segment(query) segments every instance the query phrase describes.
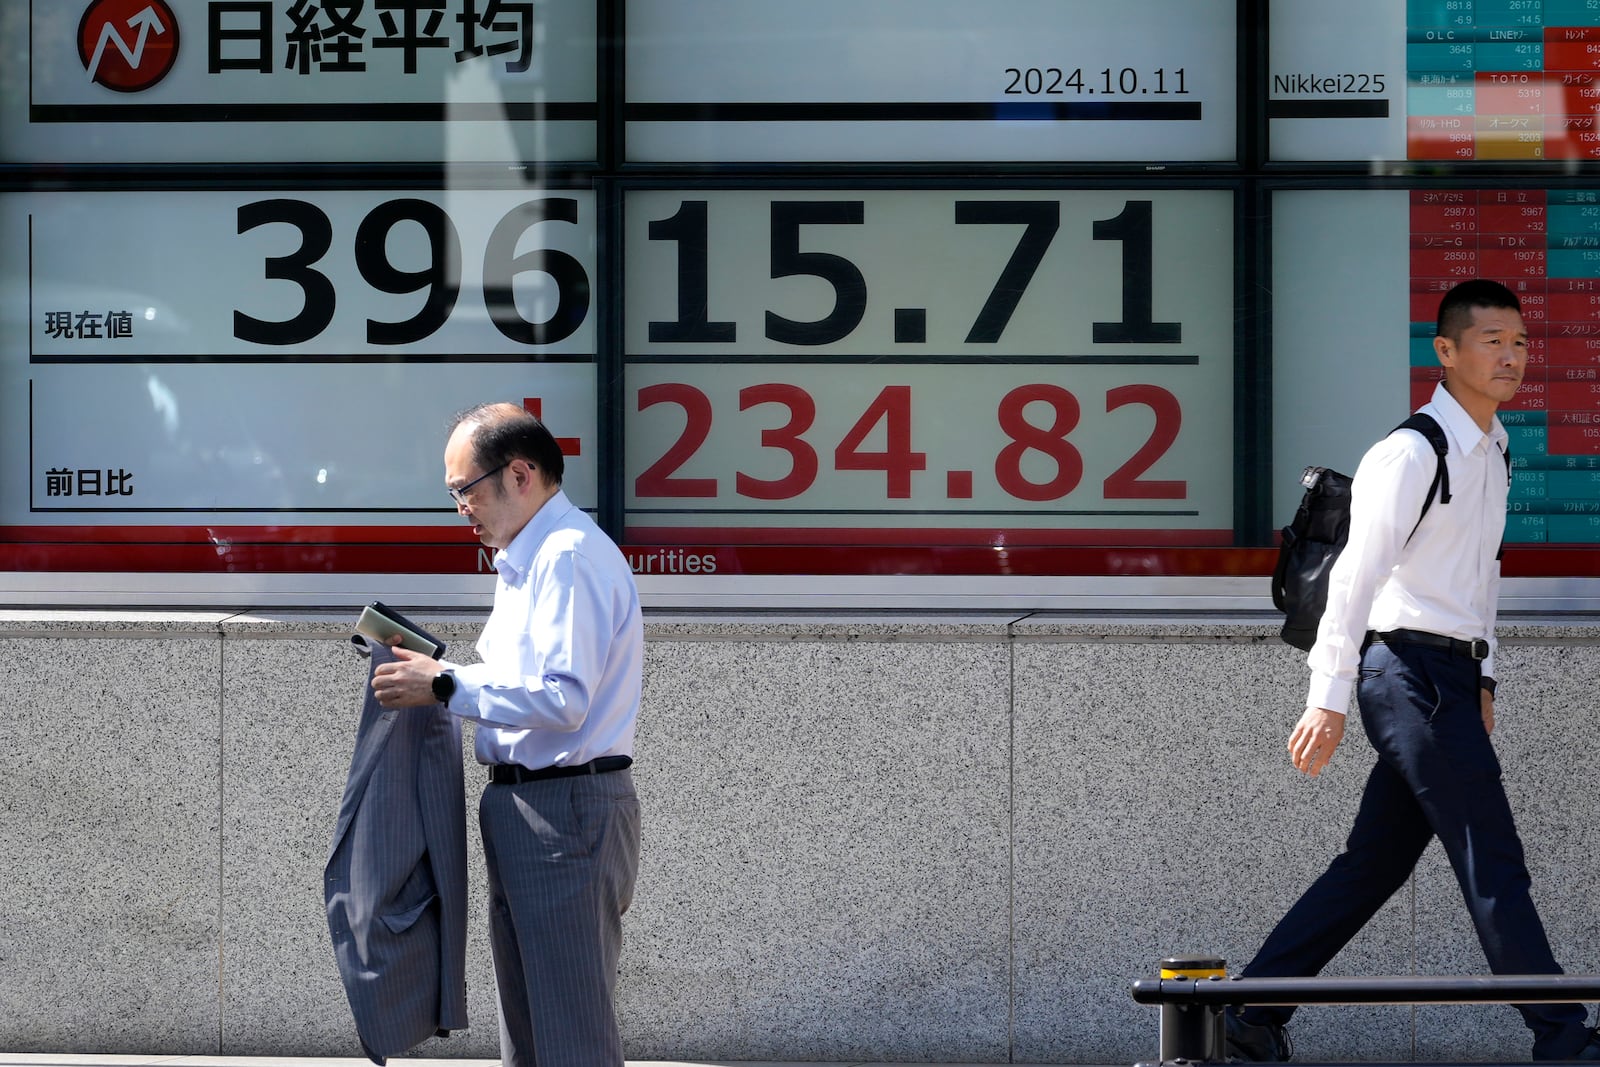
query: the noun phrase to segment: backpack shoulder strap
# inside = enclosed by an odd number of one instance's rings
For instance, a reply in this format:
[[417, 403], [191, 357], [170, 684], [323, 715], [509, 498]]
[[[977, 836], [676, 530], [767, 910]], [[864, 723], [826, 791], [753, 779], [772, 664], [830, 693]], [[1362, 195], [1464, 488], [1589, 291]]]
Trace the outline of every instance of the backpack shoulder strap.
[[[1448, 440], [1444, 432], [1435, 419], [1424, 413], [1418, 412], [1413, 414], [1395, 428], [1391, 433], [1403, 429], [1412, 430], [1420, 434], [1430, 443], [1437, 457], [1436, 471], [1419, 515], [1407, 540], [1414, 534], [1436, 497], [1443, 504], [1448, 504], [1451, 500], [1448, 471], [1445, 459], [1448, 449]], [[1509, 467], [1509, 455], [1507, 455], [1508, 471]]]

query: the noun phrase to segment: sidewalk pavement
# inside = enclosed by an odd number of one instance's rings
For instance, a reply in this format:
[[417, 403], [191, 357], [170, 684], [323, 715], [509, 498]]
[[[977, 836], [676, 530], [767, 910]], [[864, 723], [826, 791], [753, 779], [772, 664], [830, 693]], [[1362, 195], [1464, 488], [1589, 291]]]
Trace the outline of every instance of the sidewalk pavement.
[[[279, 1057], [275, 1056], [179, 1056], [103, 1054], [0, 1053], [0, 1067], [373, 1067], [370, 1061], [363, 1058]], [[875, 1062], [849, 1061], [838, 1063], [781, 1063], [742, 1061], [657, 1061], [629, 1060], [626, 1067], [883, 1067]], [[499, 1059], [434, 1059], [389, 1057], [388, 1067], [501, 1067]], [[979, 1067], [983, 1065], [923, 1064], [915, 1067]]]

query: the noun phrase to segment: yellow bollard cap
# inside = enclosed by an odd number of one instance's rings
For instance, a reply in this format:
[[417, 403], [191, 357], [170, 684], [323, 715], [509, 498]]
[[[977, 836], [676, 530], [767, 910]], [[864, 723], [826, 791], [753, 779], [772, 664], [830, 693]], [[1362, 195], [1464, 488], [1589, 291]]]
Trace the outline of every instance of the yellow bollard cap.
[[1159, 961], [1160, 979], [1201, 979], [1226, 977], [1226, 967], [1224, 958], [1213, 956], [1196, 954], [1192, 955], [1170, 956]]

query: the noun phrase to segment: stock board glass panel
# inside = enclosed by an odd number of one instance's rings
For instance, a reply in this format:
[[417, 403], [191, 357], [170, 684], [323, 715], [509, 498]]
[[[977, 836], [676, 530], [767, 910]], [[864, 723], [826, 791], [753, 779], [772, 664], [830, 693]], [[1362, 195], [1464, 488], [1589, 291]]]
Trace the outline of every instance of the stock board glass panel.
[[36, 544], [40, 563], [126, 569], [401, 570], [471, 570], [473, 547], [443, 490], [442, 443], [448, 413], [489, 397], [515, 399], [544, 414], [570, 455], [566, 489], [579, 506], [596, 506], [593, 194], [475, 189], [442, 194], [338, 190], [263, 194], [233, 191], [24, 193], [0, 195], [0, 245], [7, 268], [0, 280], [0, 464], [25, 474], [0, 502], [4, 540]]
[[1530, 335], [1528, 366], [1522, 387], [1499, 415], [1510, 435], [1514, 467], [1507, 540], [1516, 543], [1600, 544], [1600, 305], [1600, 189], [1532, 190], [1453, 190], [1410, 193], [1411, 375], [1413, 400], [1431, 390], [1440, 375], [1431, 347], [1438, 293], [1465, 277], [1488, 276], [1504, 281], [1518, 291]]
[[[1439, 300], [1446, 289], [1470, 277], [1494, 277], [1517, 291], [1529, 332], [1529, 355], [1523, 385], [1498, 414], [1510, 436], [1513, 472], [1506, 540], [1512, 546], [1592, 546], [1600, 543], [1600, 288], [1600, 189], [1487, 189], [1288, 191], [1274, 195], [1274, 392], [1275, 516], [1293, 514], [1298, 470], [1313, 463], [1351, 472], [1366, 447], [1430, 397], [1442, 373], [1432, 346]], [[1566, 573], [1594, 573], [1593, 553], [1563, 556]]]
[[593, 0], [543, 4], [489, 0], [432, 0], [426, 3], [314, 4], [288, 0], [12, 0], [1, 11], [5, 62], [0, 67], [0, 161], [70, 163], [531, 163], [592, 160], [596, 156], [597, 82], [596, 12]]
[[859, 571], [918, 570], [920, 554], [933, 546], [1040, 549], [1082, 545], [1224, 546], [1233, 543], [1233, 195], [1225, 190], [768, 190], [637, 190], [626, 195], [625, 311], [626, 535], [630, 542], [691, 546], [712, 557], [716, 546], [782, 548], [787, 565], [802, 572], [836, 556], [805, 547], [846, 548]]
[[[1517, 455], [1512, 538], [1518, 548], [1594, 544], [1596, 455], [1592, 195], [1550, 164], [1600, 158], [1593, 124], [1600, 91], [1600, 0], [1269, 0], [1269, 37], [1240, 36], [1236, 6], [1216, 0], [1023, 0], [987, 8], [953, 0], [644, 0], [547, 5], [459, 0], [314, 5], [292, 0], [34, 0], [0, 8], [0, 464], [0, 537], [39, 569], [473, 571], [475, 547], [438, 489], [441, 417], [470, 402], [505, 396], [542, 411], [571, 452], [568, 492], [615, 522], [645, 568], [677, 573], [1232, 573], [1259, 563], [1261, 532], [1236, 525], [1266, 494], [1285, 519], [1303, 464], [1348, 465], [1430, 388], [1428, 305], [1459, 276], [1500, 276], [1523, 292], [1535, 341], [1526, 387], [1506, 413]], [[1320, 163], [1496, 164], [1457, 188], [1375, 188], [1335, 167], [1346, 188], [1274, 193], [1267, 224], [1234, 215], [1265, 172], [1145, 182], [1146, 169], [1238, 163], [1242, 49], [1266, 52], [1268, 157], [1316, 172]], [[1239, 478], [1257, 457], [1236, 454], [1238, 347], [1255, 343], [1238, 310], [1269, 310], [1273, 442], [1272, 486]], [[1234, 246], [1237, 231], [1272, 241], [1269, 293], [1234, 292], [1258, 249]], [[520, 188], [459, 162], [551, 168]], [[435, 167], [430, 188], [400, 188], [391, 164]], [[964, 167], [948, 189], [923, 164]], [[1349, 340], [1350, 313], [1371, 324], [1365, 344]]]
[[1285, 161], [1350, 160], [1528, 163], [1600, 160], [1600, 3], [1587, 0], [1353, 0], [1335, 5], [1276, 0], [1270, 7], [1270, 99], [1268, 105], [1272, 158]]
[[625, 117], [628, 159], [647, 162], [1008, 161], [1229, 161], [1236, 157], [1237, 22], [1234, 3], [1215, 0], [1019, 0], [983, 5], [963, 0], [812, 0], [801, 4], [731, 0], [635, 0], [627, 5]]

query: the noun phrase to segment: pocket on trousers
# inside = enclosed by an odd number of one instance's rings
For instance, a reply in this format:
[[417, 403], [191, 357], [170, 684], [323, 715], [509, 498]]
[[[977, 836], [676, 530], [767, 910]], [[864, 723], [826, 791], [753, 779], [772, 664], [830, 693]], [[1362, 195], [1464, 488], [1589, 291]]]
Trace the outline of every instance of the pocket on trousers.
[[410, 929], [434, 903], [438, 899], [436, 895], [430, 895], [418, 903], [402, 911], [381, 914], [377, 917], [391, 933], [400, 934]]
[[567, 813], [570, 818], [568, 839], [571, 846], [570, 853], [573, 858], [588, 858], [594, 855], [601, 828], [601, 820], [594, 807], [595, 799], [584, 787], [591, 784], [587, 779], [575, 778], [569, 791]]

